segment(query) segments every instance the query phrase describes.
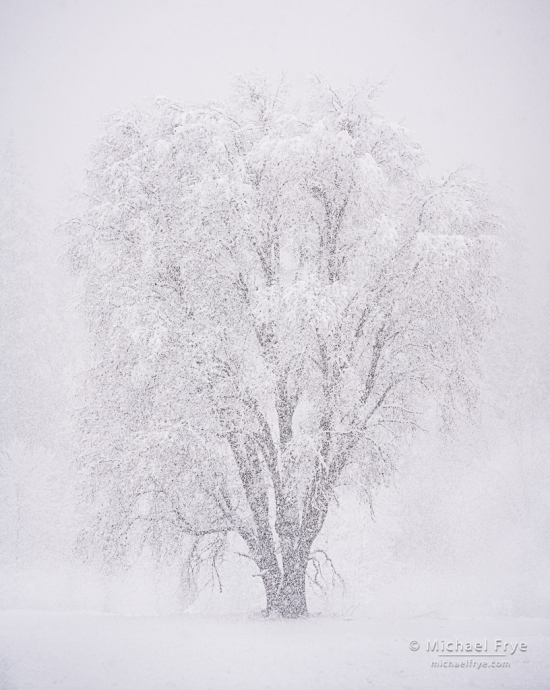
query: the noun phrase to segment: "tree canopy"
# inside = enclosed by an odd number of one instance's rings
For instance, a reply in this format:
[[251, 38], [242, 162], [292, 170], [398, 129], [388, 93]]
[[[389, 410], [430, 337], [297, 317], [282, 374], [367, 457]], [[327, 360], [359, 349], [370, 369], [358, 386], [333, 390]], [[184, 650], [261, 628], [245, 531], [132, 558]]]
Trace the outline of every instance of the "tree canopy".
[[418, 424], [428, 401], [438, 401], [444, 419], [451, 423], [454, 411], [471, 409], [475, 401], [477, 354], [495, 312], [496, 275], [491, 266], [500, 226], [483, 185], [460, 171], [438, 179], [421, 172], [426, 158], [408, 130], [386, 122], [375, 110], [372, 88], [338, 91], [316, 79], [306, 106], [290, 106], [284, 83], [272, 87], [257, 75], [239, 79], [230, 102], [193, 106], [157, 98], [149, 107], [110, 116], [104, 135], [94, 144], [86, 191], [86, 210], [71, 223], [71, 259], [83, 278], [83, 306], [93, 337], [95, 358], [86, 383], [86, 398], [81, 417], [83, 470], [96, 501], [97, 519], [93, 532], [107, 559], [118, 560], [147, 542], [160, 559], [185, 555], [191, 570], [207, 559], [216, 568], [232, 531], [240, 535], [265, 584], [267, 609], [289, 617], [306, 614], [306, 569], [315, 556], [313, 547], [339, 483], [351, 482], [368, 492], [391, 474], [395, 459]]

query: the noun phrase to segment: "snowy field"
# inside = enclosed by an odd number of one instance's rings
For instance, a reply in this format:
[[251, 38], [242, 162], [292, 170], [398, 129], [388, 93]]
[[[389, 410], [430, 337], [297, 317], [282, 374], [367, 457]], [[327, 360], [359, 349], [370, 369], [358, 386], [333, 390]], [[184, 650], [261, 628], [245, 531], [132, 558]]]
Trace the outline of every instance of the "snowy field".
[[[14, 610], [0, 612], [0, 689], [5, 690], [110, 690], [152, 690], [163, 688], [187, 690], [361, 690], [365, 688], [413, 690], [481, 688], [511, 690], [547, 690], [550, 686], [550, 619], [512, 619], [442, 620], [426, 619], [385, 621], [364, 619], [349, 620], [321, 618], [293, 621], [270, 621], [231, 617], [212, 619], [190, 617], [134, 617], [88, 612], [62, 613]], [[450, 661], [427, 649], [428, 641], [480, 643], [492, 652], [498, 640], [527, 647], [525, 651], [506, 649], [506, 656], [478, 658], [476, 664], [486, 660], [488, 667], [431, 667], [433, 662]], [[421, 647], [415, 652], [410, 647], [416, 641]], [[461, 657], [451, 662], [473, 663]], [[510, 666], [489, 667], [492, 662]]]

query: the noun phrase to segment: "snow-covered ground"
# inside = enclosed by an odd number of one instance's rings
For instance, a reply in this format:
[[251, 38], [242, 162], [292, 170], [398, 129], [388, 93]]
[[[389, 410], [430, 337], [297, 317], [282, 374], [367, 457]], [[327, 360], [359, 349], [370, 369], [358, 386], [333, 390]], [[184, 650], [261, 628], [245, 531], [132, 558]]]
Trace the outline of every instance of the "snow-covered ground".
[[[200, 618], [191, 616], [171, 617], [135, 617], [87, 612], [63, 613], [13, 610], [0, 612], [0, 689], [5, 690], [110, 690], [152, 690], [163, 688], [187, 690], [362, 690], [368, 688], [379, 690], [435, 690], [468, 688], [546, 690], [550, 687], [550, 619], [507, 619], [447, 620], [423, 619], [393, 620], [313, 618], [298, 621], [260, 620], [240, 617]], [[477, 657], [475, 664], [486, 662], [488, 667], [476, 668], [467, 657], [450, 659], [426, 648], [437, 640], [447, 643], [482, 643], [483, 654], [494, 653], [498, 640], [527, 647], [526, 651], [506, 649], [506, 656]], [[465, 667], [432, 667], [432, 662], [465, 663]], [[421, 647], [413, 652], [414, 641]]]

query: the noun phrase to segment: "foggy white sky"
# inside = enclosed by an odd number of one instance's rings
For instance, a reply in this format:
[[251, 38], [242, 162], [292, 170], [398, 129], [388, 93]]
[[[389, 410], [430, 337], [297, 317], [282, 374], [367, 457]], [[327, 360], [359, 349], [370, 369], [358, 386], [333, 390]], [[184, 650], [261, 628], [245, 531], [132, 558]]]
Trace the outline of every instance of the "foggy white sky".
[[100, 118], [112, 109], [126, 108], [158, 93], [177, 100], [196, 101], [227, 96], [231, 74], [257, 67], [277, 76], [283, 69], [300, 89], [311, 72], [325, 75], [336, 85], [390, 77], [379, 106], [383, 113], [413, 130], [431, 159], [436, 172], [445, 172], [462, 163], [472, 163], [486, 180], [507, 194], [536, 249], [532, 263], [541, 278], [548, 267], [550, 199], [550, 136], [550, 2], [541, 0], [267, 0], [0, 0], [0, 145], [13, 130], [20, 155], [42, 204], [53, 204], [65, 190], [80, 188], [87, 144], [101, 131]]

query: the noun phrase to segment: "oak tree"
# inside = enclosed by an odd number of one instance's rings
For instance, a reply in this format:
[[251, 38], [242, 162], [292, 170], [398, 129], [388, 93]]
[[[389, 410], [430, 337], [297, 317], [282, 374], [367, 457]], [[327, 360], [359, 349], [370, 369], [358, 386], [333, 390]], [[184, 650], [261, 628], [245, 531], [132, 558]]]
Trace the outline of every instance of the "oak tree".
[[260, 76], [238, 79], [232, 100], [195, 106], [157, 99], [147, 108], [113, 115], [93, 149], [84, 212], [71, 223], [72, 263], [82, 275], [83, 305], [93, 339], [95, 358], [88, 377], [82, 417], [81, 465], [96, 499], [97, 518], [94, 533], [108, 559], [117, 559], [146, 543], [161, 558], [183, 553], [187, 539], [195, 540], [186, 561], [190, 567], [208, 558], [214, 567], [221, 561], [229, 533], [239, 534], [264, 583], [268, 611], [288, 617], [305, 616], [307, 567], [316, 558], [314, 546], [340, 482], [352, 482], [368, 492], [390, 476], [398, 453], [415, 429], [428, 401], [438, 400], [444, 420], [475, 403], [477, 353], [493, 317], [497, 279], [491, 267], [499, 226], [483, 186], [461, 171], [436, 179], [422, 172], [425, 157], [410, 133], [377, 115], [371, 89], [337, 91], [317, 79], [307, 106], [290, 106], [283, 83], [271, 88]]

